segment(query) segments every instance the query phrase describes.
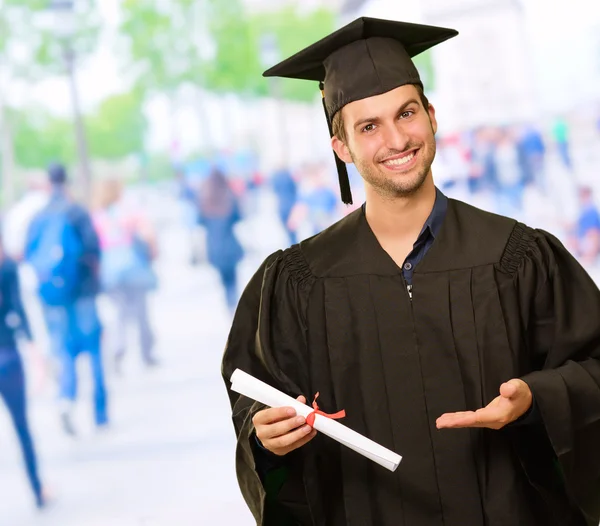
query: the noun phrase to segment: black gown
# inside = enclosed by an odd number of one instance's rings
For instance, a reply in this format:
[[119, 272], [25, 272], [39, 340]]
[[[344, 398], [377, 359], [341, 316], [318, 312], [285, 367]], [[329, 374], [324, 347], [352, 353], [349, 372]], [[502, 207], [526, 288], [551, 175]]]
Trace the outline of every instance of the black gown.
[[[411, 299], [401, 270], [378, 243], [361, 208], [313, 238], [269, 257], [251, 280], [240, 300], [223, 358], [222, 371], [231, 401], [238, 444], [236, 459], [241, 492], [259, 524], [282, 526], [284, 512], [292, 524], [332, 526], [545, 526], [598, 525], [600, 514], [600, 291], [582, 268], [553, 235], [450, 199], [445, 220], [433, 245], [414, 271]], [[262, 406], [229, 390], [229, 376], [238, 367], [294, 397], [303, 394], [310, 400], [318, 390], [320, 408], [329, 413], [345, 409], [347, 416], [340, 422], [404, 457], [394, 474], [320, 433], [308, 444], [281, 459], [283, 477], [277, 487], [267, 492], [255, 464], [265, 461], [254, 440], [252, 417]], [[484, 429], [436, 429], [436, 420], [442, 413], [479, 409], [498, 396], [500, 384], [512, 378], [522, 378], [532, 389], [542, 423], [494, 430]]]

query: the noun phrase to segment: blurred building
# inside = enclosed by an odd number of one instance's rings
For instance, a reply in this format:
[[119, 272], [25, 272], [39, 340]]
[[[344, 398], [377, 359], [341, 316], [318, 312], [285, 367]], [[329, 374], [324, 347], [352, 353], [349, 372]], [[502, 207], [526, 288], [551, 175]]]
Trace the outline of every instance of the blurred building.
[[489, 124], [506, 124], [535, 118], [539, 111], [537, 103], [535, 79], [527, 36], [527, 22], [521, 3], [516, 0], [422, 0], [422, 23], [453, 28], [459, 30], [459, 36], [437, 47], [434, 52], [435, 74], [436, 78], [434, 98], [442, 130], [454, 131]]

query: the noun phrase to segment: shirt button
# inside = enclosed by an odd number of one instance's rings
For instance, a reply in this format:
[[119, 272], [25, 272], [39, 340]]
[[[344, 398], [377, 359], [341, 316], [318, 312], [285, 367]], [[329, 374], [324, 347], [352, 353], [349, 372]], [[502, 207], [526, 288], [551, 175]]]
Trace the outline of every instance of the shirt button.
[[410, 271], [412, 268], [412, 264], [410, 262], [406, 262], [404, 265], [404, 270]]

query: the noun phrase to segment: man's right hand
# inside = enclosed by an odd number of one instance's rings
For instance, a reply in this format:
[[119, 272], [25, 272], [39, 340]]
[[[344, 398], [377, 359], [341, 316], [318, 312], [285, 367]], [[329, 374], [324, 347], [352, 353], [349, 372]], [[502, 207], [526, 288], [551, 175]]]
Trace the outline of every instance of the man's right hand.
[[[295, 410], [290, 407], [278, 407], [265, 409], [257, 412], [253, 418], [253, 422], [257, 436], [264, 448], [278, 456], [282, 456], [306, 444], [316, 436], [317, 431], [305, 424], [305, 418], [301, 416], [297, 416]], [[300, 396], [296, 399], [302, 403], [306, 403], [305, 397]]]

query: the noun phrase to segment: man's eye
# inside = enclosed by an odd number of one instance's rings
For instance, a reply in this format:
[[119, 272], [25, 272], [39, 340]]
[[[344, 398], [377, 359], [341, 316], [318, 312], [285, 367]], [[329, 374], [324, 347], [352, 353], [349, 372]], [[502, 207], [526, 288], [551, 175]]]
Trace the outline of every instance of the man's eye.
[[405, 111], [400, 114], [400, 118], [407, 118], [413, 115], [414, 112], [412, 110], [409, 110]]
[[374, 130], [375, 128], [376, 127], [372, 124], [369, 124], [364, 127], [363, 126], [362, 132], [369, 132]]

